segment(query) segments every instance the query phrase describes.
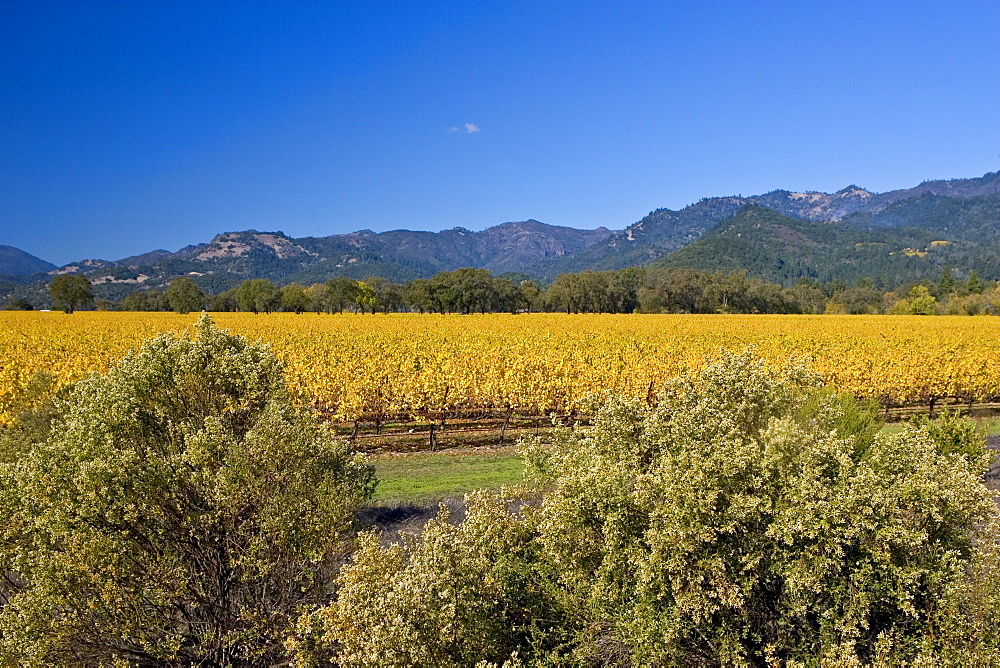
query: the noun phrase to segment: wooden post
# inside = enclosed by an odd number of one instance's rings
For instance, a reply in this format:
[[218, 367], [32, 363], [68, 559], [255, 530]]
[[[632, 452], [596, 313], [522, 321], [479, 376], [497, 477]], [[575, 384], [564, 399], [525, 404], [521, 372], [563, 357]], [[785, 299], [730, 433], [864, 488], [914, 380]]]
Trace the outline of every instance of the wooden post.
[[501, 428], [500, 433], [499, 445], [503, 446], [505, 436], [505, 432], [508, 426], [513, 410], [512, 408], [508, 408], [504, 421]]
[[430, 425], [429, 438], [430, 444], [430, 448], [432, 452], [436, 451], [437, 442], [435, 430], [436, 430], [436, 425], [432, 422]]

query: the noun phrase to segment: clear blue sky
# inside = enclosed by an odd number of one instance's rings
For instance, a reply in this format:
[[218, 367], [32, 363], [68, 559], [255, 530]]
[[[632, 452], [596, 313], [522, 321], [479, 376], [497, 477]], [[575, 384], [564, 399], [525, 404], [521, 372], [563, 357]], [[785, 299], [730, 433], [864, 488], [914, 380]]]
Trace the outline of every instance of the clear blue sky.
[[1000, 2], [954, 0], [614, 2], [110, 2], [9, 1], [0, 8], [0, 244], [13, 245], [58, 264], [88, 257], [112, 258], [208, 240], [218, 232], [253, 228], [316, 236], [357, 230], [481, 228], [527, 218], [576, 227], [625, 227], [656, 207], [679, 208], [705, 196], [761, 193], [777, 188], [834, 191], [852, 182], [876, 191], [907, 187], [926, 179], [976, 176], [1000, 168]]

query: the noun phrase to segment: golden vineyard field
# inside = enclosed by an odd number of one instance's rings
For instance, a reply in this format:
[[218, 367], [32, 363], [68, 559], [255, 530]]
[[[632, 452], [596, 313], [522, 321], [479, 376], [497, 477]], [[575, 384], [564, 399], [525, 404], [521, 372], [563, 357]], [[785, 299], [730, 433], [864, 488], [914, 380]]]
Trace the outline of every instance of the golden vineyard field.
[[[601, 390], [643, 398], [682, 368], [699, 364], [722, 349], [739, 351], [753, 345], [758, 355], [777, 364], [791, 356], [804, 356], [812, 368], [837, 389], [893, 405], [924, 403], [934, 397], [958, 397], [979, 401], [1000, 399], [1000, 320], [988, 317], [853, 316], [597, 315], [534, 314], [477, 316], [254, 314], [213, 314], [218, 325], [254, 340], [269, 342], [286, 364], [289, 384], [300, 401], [323, 408], [342, 421], [375, 414], [406, 414], [417, 417], [456, 411], [508, 409], [531, 414], [573, 411], [588, 394]], [[105, 367], [158, 332], [190, 328], [198, 317], [194, 314], [83, 312], [74, 313], [0, 312], [0, 422], [7, 422], [32, 393], [37, 372], [52, 374], [61, 385]]]

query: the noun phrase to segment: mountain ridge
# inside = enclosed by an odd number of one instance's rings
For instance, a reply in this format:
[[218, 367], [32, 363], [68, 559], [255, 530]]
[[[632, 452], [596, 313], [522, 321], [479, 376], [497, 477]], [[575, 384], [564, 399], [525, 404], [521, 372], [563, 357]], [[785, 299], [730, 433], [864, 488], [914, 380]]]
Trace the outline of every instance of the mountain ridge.
[[618, 269], [637, 264], [647, 264], [681, 248], [699, 238], [716, 223], [734, 215], [745, 205], [763, 206], [788, 216], [819, 222], [834, 222], [862, 212], [875, 214], [898, 202], [929, 194], [957, 198], [1000, 194], [1000, 172], [989, 172], [980, 177], [926, 181], [912, 188], [875, 193], [853, 184], [834, 192], [774, 190], [762, 195], [709, 197], [675, 211], [664, 208], [654, 210], [638, 221], [570, 258], [562, 258], [530, 267], [528, 272], [550, 280], [560, 273], [575, 272], [587, 269]]
[[360, 279], [374, 275], [402, 281], [468, 266], [487, 268], [497, 273], [515, 271], [546, 258], [572, 254], [610, 234], [607, 228], [587, 230], [551, 225], [531, 219], [525, 221], [507, 222], [477, 232], [458, 227], [438, 232], [395, 230], [378, 233], [369, 230], [319, 237], [293, 238], [280, 231], [249, 230], [216, 234], [210, 242], [189, 245], [174, 253], [160, 249], [122, 259], [114, 262], [94, 259], [75, 262], [59, 267], [48, 265], [47, 271], [24, 275], [23, 280], [45, 281], [61, 273], [82, 273], [114, 298], [123, 290], [161, 286], [179, 276], [192, 276], [204, 289], [215, 292], [225, 290], [248, 278], [266, 278], [280, 282], [320, 282], [338, 274]]
[[[706, 197], [679, 210], [656, 209], [625, 228], [585, 230], [545, 224], [533, 219], [504, 223], [476, 232], [460, 227], [434, 232], [399, 229], [382, 232], [363, 230], [320, 237], [293, 238], [279, 231], [247, 230], [217, 234], [208, 242], [193, 244], [172, 252], [160, 249], [114, 261], [84, 260], [56, 268], [46, 262], [44, 270], [33, 273], [8, 273], [0, 262], [0, 271], [7, 283], [20, 284], [48, 281], [56, 273], [82, 273], [114, 299], [126, 289], [159, 287], [179, 276], [191, 276], [207, 291], [220, 292], [248, 278], [267, 278], [279, 283], [324, 281], [337, 274], [357, 279], [379, 276], [400, 282], [466, 266], [489, 269], [498, 274], [509, 272], [549, 281], [560, 273], [621, 268], [655, 263], [697, 241], [716, 225], [749, 206], [763, 207], [798, 220], [863, 229], [915, 227], [943, 238], [953, 238], [956, 221], [973, 226], [980, 242], [1000, 243], [995, 232], [1000, 226], [1000, 172], [990, 172], [980, 177], [926, 181], [911, 188], [875, 193], [853, 183], [833, 193], [777, 189], [761, 195]], [[948, 249], [948, 253], [969, 267], [986, 257], [964, 242]], [[924, 235], [907, 232], [902, 235], [915, 243], [925, 242]], [[991, 259], [982, 267], [992, 273]]]
[[1000, 194], [982, 195], [962, 199], [927, 193], [915, 198], [896, 201], [877, 213], [857, 212], [840, 221], [820, 222], [791, 217], [764, 207], [748, 205], [729, 218], [718, 222], [696, 241], [647, 265], [652, 269], [687, 268], [708, 271], [744, 271], [756, 277], [789, 286], [802, 279], [826, 282], [838, 280], [851, 285], [864, 278], [883, 288], [939, 278], [946, 268], [962, 279], [974, 272], [989, 280], [1000, 280]]

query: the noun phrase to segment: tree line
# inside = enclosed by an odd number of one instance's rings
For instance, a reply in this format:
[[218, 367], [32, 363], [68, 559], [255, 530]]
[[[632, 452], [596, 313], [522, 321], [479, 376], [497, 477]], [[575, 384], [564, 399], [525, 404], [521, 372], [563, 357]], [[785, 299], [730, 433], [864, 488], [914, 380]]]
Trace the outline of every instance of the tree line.
[[[409, 312], [447, 314], [541, 312], [591, 313], [738, 313], [952, 314], [957, 315], [1000, 314], [1000, 288], [994, 283], [981, 280], [973, 270], [964, 281], [955, 277], [952, 270], [945, 266], [938, 281], [924, 281], [888, 291], [878, 288], [871, 279], [862, 279], [852, 286], [838, 280], [824, 283], [804, 278], [790, 288], [749, 276], [744, 272], [710, 272], [684, 268], [654, 269], [639, 268], [561, 274], [548, 286], [521, 274], [494, 275], [487, 269], [463, 268], [399, 284], [378, 276], [360, 281], [341, 276], [307, 286], [295, 282], [281, 287], [266, 279], [248, 279], [230, 290], [209, 295], [190, 277], [175, 278], [165, 289], [137, 290], [118, 301], [95, 299], [89, 281], [81, 275], [58, 275], [49, 286], [54, 307], [70, 312], [84, 307], [105, 310], [197, 312], [202, 311], [354, 313]], [[32, 308], [28, 303], [16, 303], [8, 308]]]

